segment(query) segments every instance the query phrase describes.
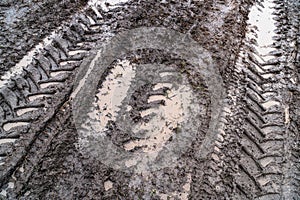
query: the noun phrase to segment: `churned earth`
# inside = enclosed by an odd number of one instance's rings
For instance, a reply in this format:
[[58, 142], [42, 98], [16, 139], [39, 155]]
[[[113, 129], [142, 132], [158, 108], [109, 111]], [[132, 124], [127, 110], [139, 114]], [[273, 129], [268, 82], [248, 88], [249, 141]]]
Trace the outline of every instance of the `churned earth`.
[[54, 1], [21, 1], [8, 0], [0, 2], [1, 44], [0, 119], [0, 199], [257, 199], [299, 199], [299, 80], [299, 21], [300, 2], [291, 0], [278, 1], [274, 0], [256, 1], [248, 0], [202, 1], [136, 0], [128, 1]]

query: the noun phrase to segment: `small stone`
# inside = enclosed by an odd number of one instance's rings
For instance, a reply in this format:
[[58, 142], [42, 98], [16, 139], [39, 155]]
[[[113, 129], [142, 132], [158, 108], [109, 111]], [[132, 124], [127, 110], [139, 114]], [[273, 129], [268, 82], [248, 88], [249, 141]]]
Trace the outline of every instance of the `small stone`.
[[105, 181], [104, 184], [105, 191], [106, 191], [110, 190], [113, 186], [113, 182], [112, 182], [108, 180], [109, 181]]
[[218, 131], [221, 135], [225, 136], [226, 134], [224, 130], [222, 129], [218, 129]]
[[217, 140], [221, 142], [224, 142], [224, 139], [222, 135], [220, 134], [217, 135]]
[[222, 151], [216, 146], [215, 145], [214, 150], [219, 153], [220, 152]]
[[216, 155], [218, 154], [213, 153], [212, 156], [213, 159], [218, 162], [220, 161], [220, 158]]

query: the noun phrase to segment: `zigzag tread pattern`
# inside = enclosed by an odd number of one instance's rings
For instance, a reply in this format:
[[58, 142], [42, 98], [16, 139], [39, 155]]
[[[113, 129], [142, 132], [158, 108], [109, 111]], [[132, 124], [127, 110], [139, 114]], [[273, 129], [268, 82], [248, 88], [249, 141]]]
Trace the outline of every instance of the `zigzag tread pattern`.
[[[275, 35], [269, 51], [264, 55], [259, 52], [259, 48], [266, 48], [258, 45], [257, 36], [258, 29], [251, 23], [247, 33], [236, 63], [236, 67], [232, 72], [234, 77], [244, 77], [243, 81], [235, 82], [236, 88], [228, 88], [228, 94], [242, 93], [243, 89], [238, 90], [239, 86], [245, 89], [245, 94], [239, 105], [237, 98], [225, 109], [230, 111], [225, 116], [213, 152], [210, 156], [211, 160], [204, 167], [202, 194], [201, 198], [246, 199], [299, 199], [299, 125], [294, 124], [298, 119], [291, 120], [292, 126], [287, 125], [287, 106], [290, 102], [285, 102], [285, 93], [288, 89], [286, 83], [283, 79], [283, 74], [287, 77], [294, 73], [299, 65], [299, 52], [298, 38], [299, 32], [299, 20], [291, 17], [287, 20], [289, 13], [293, 10], [292, 16], [299, 12], [299, 6], [296, 2], [263, 1], [257, 3], [257, 7], [260, 12], [265, 12], [263, 8], [273, 9], [270, 18], [275, 20]], [[286, 41], [294, 40], [294, 46], [286, 46]], [[239, 123], [235, 116], [244, 116], [243, 122]], [[291, 62], [296, 68], [291, 67], [290, 71], [286, 70]], [[238, 152], [228, 152], [233, 146]], [[266, 6], [264, 2], [273, 3], [272, 7]], [[248, 33], [253, 33], [254, 37], [249, 37]], [[296, 87], [294, 83], [288, 87]], [[298, 118], [296, 113], [293, 117]], [[228, 127], [235, 127], [234, 129]]]
[[[33, 144], [37, 139], [40, 132], [43, 128], [68, 98], [72, 90], [72, 82], [83, 59], [91, 48], [95, 46], [94, 41], [87, 39], [94, 34], [98, 34], [100, 25], [95, 24], [98, 18], [91, 8], [87, 7], [86, 9], [74, 17], [70, 26], [60, 31], [60, 35], [53, 40], [51, 44], [47, 45], [38, 55], [34, 56], [32, 62], [27, 66], [23, 68], [23, 72], [9, 80], [7, 84], [0, 88], [0, 142], [0, 179], [1, 187], [5, 184], [16, 168], [24, 159]], [[26, 138], [25, 142], [22, 138]]]
[[[236, 183], [239, 189], [245, 194], [251, 194], [248, 198], [267, 199], [282, 199], [288, 189], [284, 187], [284, 177], [286, 176], [283, 163], [287, 162], [286, 156], [289, 152], [284, 151], [287, 143], [285, 114], [284, 111], [285, 106], [283, 92], [285, 86], [280, 75], [289, 61], [283, 61], [289, 52], [284, 51], [285, 38], [288, 38], [286, 31], [289, 24], [283, 20], [288, 16], [287, 10], [283, 10], [286, 6], [279, 6], [277, 1], [273, 1], [275, 6], [272, 15], [274, 17], [276, 27], [275, 32], [277, 36], [274, 40], [271, 49], [279, 49], [270, 51], [265, 55], [257, 53], [261, 47], [253, 38], [249, 39], [246, 37], [246, 45], [251, 48], [246, 49], [246, 52], [243, 56], [244, 73], [248, 78], [248, 82], [246, 90], [245, 105], [244, 111], [247, 116], [245, 121], [243, 133], [241, 137], [241, 154], [239, 168], [239, 174], [236, 179]], [[287, 199], [297, 198], [292, 193], [297, 191], [294, 190]], [[271, 57], [272, 61], [268, 61], [264, 57]], [[289, 3], [285, 2], [282, 4], [286, 5]], [[269, 95], [271, 91], [272, 95]]]

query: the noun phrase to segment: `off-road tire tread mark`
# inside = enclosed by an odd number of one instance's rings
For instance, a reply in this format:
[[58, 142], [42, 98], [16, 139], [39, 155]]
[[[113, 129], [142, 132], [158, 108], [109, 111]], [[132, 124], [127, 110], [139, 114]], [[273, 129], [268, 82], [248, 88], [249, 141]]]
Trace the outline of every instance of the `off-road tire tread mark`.
[[[263, 94], [270, 91], [274, 91], [272, 87], [276, 88], [280, 83], [277, 84], [279, 76], [286, 67], [287, 61], [279, 61], [279, 57], [288, 56], [289, 52], [281, 50], [270, 52], [270, 55], [276, 56], [278, 61], [260, 63], [255, 57], [248, 53], [248, 57], [244, 57], [247, 70], [244, 70], [246, 76], [250, 78], [246, 90], [250, 90], [251, 92], [247, 92], [247, 97], [251, 101], [245, 100], [246, 107], [244, 108], [249, 117], [246, 117], [244, 128], [244, 138], [241, 134], [242, 141], [252, 140], [246, 146], [242, 143], [242, 149], [245, 153], [240, 163], [240, 168], [244, 173], [240, 173], [240, 179], [236, 179], [239, 189], [245, 189], [245, 194], [249, 193], [253, 194], [252, 198], [265, 199], [277, 199], [281, 198], [283, 194], [282, 187], [284, 174], [283, 171], [283, 160], [288, 152], [284, 153], [284, 143], [286, 143], [285, 130], [285, 126], [282, 115], [283, 115], [283, 99], [281, 90], [277, 91], [275, 96], [264, 98]], [[264, 108], [263, 104], [271, 100], [281, 103], [279, 107], [269, 108], [268, 109]], [[247, 184], [247, 178], [243, 176], [247, 176], [254, 182], [258, 189], [241, 187], [241, 185]], [[283, 30], [284, 25], [280, 18], [278, 18], [277, 29], [276, 33], [281, 33], [287, 30], [285, 27]], [[280, 35], [277, 39], [278, 42], [284, 43], [288, 35]], [[253, 148], [251, 144], [260, 148], [260, 154], [255, 153], [251, 153]], [[287, 11], [283, 9], [288, 6], [277, 7], [281, 12], [281, 16], [287, 13]], [[275, 69], [269, 70], [265, 70], [262, 68], [268, 65], [274, 65]], [[273, 74], [272, 78], [263, 79], [263, 74]], [[251, 49], [255, 49], [256, 42], [247, 44]], [[252, 161], [257, 167], [257, 168], [250, 170], [249, 169]], [[271, 159], [263, 165], [262, 164], [262, 159]], [[260, 98], [258, 99], [250, 93], [255, 92]], [[254, 85], [260, 85], [262, 90], [258, 90]], [[261, 73], [255, 69], [257, 65], [262, 71]], [[260, 136], [256, 134], [251, 134], [252, 131], [260, 133]], [[258, 180], [264, 177], [263, 184]], [[287, 5], [287, 0], [282, 4]], [[251, 78], [253, 76], [260, 78]], [[260, 111], [256, 110], [260, 107]], [[264, 131], [268, 128], [268, 132]], [[245, 50], [249, 52], [252, 50]], [[275, 131], [270, 131], [272, 129]]]
[[[74, 50], [81, 50], [80, 47], [73, 48], [75, 47], [78, 41], [82, 40], [84, 32], [79, 28], [75, 29], [80, 31], [77, 33], [73, 32], [68, 29], [64, 30], [61, 39], [55, 39], [50, 45], [45, 47], [39, 54], [35, 56], [32, 63], [24, 68], [22, 74], [14, 78], [7, 85], [0, 88], [1, 100], [1, 107], [3, 113], [0, 119], [1, 125], [1, 130], [0, 135], [1, 139], [13, 138], [11, 137], [15, 135], [18, 139], [21, 135], [26, 135], [27, 140], [31, 140], [29, 142], [17, 141], [18, 145], [24, 147], [14, 149], [13, 152], [8, 152], [4, 155], [11, 155], [23, 152], [21, 156], [12, 159], [11, 157], [7, 158], [4, 165], [0, 166], [0, 186], [2, 187], [9, 179], [12, 174], [22, 162], [28, 153], [30, 148], [41, 131], [35, 131], [41, 127], [45, 127], [45, 121], [53, 117], [53, 115], [44, 116], [46, 112], [55, 114], [63, 103], [65, 98], [70, 96], [70, 88], [72, 80], [75, 76], [76, 70], [80, 65], [86, 53], [79, 53], [70, 57], [68, 52]], [[29, 122], [29, 125], [25, 127], [17, 127], [7, 131], [3, 130], [3, 125], [12, 122]], [[36, 111], [31, 111], [35, 117], [29, 117], [26, 113], [17, 117], [16, 110], [26, 108], [41, 108]], [[71, 32], [81, 39], [73, 42], [66, 39], [66, 36]], [[39, 85], [45, 83], [65, 83], [61, 85], [50, 86], [43, 89]], [[31, 102], [28, 98], [35, 95], [49, 95], [45, 98], [37, 99]], [[56, 78], [50, 76], [51, 72], [65, 72], [63, 75]], [[16, 90], [16, 82], [23, 84]], [[72, 23], [76, 25], [76, 16]], [[68, 62], [62, 66], [59, 64], [62, 62]], [[69, 85], [69, 87], [64, 88], [64, 85]], [[11, 100], [15, 98], [15, 102]]]

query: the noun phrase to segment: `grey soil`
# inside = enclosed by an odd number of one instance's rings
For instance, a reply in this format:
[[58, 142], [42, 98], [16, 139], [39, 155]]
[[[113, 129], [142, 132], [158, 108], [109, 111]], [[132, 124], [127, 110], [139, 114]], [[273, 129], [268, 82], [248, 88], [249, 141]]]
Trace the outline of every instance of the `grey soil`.
[[[1, 86], [0, 135], [0, 198], [7, 199], [200, 199], [300, 199], [299, 188], [299, 108], [300, 104], [299, 75], [299, 24], [300, 3], [296, 1], [274, 1], [256, 2], [251, 0], [235, 1], [142, 1], [128, 1], [107, 12], [98, 7], [98, 12], [89, 7], [75, 14], [72, 9], [79, 11], [84, 2], [70, 2], [67, 9], [62, 6], [68, 2], [56, 3], [55, 13], [50, 13], [45, 9], [46, 4], [28, 1], [31, 6], [14, 12], [25, 13], [22, 23], [25, 28], [20, 25], [14, 27], [5, 21], [9, 9], [15, 9], [11, 0], [0, 4], [1, 22], [6, 28], [0, 34], [1, 39], [10, 32], [14, 34], [8, 44], [3, 38], [0, 45], [7, 44], [1, 51], [0, 61], [2, 74], [11, 67], [31, 48], [54, 28], [62, 24], [62, 30], [57, 38], [37, 55], [30, 65], [24, 68], [22, 73], [11, 78], [6, 85]], [[186, 83], [191, 89], [201, 110], [189, 120], [198, 122], [193, 128], [195, 134], [191, 144], [182, 154], [174, 166], [138, 174], [128, 171], [116, 170], [77, 147], [80, 137], [73, 119], [72, 108], [73, 95], [76, 91], [75, 79], [84, 76], [82, 67], [89, 65], [103, 42], [118, 32], [144, 26], [151, 27], [165, 27], [183, 33], [187, 33], [212, 55], [215, 64], [222, 77], [226, 94], [223, 100], [222, 113], [215, 136], [207, 133], [212, 116], [211, 105], [211, 92], [201, 74], [194, 74], [192, 64], [171, 54], [153, 49], [142, 49], [120, 58], [106, 68], [99, 79], [99, 92], [118, 61], [129, 61], [133, 64], [162, 64], [173, 73], [181, 74], [186, 77]], [[127, 114], [132, 124], [151, 121], [151, 115], [147, 117], [141, 116], [141, 112], [153, 107], [162, 107], [166, 103], [160, 100], [149, 103], [149, 98], [154, 95], [160, 95], [164, 97], [170, 88], [162, 88], [154, 93], [154, 83], [138, 82], [129, 89], [127, 100], [132, 109]], [[275, 20], [271, 47], [275, 49], [264, 56], [258, 52], [263, 48], [259, 41], [259, 31], [248, 21], [250, 10], [256, 6], [258, 10], [266, 11], [265, 4], [270, 2], [274, 5], [271, 16]], [[108, 135], [115, 145], [122, 147], [137, 138], [117, 119], [108, 123]], [[34, 16], [35, 22], [30, 26], [26, 26], [29, 16]], [[152, 71], [141, 68], [139, 78]], [[60, 21], [71, 14], [74, 14], [66, 24]], [[32, 41], [19, 36], [23, 30]], [[183, 83], [179, 80], [170, 78], [164, 81]], [[122, 114], [126, 113], [126, 105], [121, 108]], [[45, 23], [39, 15], [44, 15], [46, 21], [52, 23]], [[142, 148], [133, 148], [132, 151], [140, 151]], [[258, 35], [251, 39], [251, 34]], [[180, 131], [176, 126], [173, 131]]]
[[17, 0], [4, 0], [0, 2], [0, 25], [1, 29], [0, 36], [0, 75], [2, 75], [22, 59], [22, 57], [45, 37], [62, 25], [62, 22], [69, 20], [71, 15], [75, 14], [80, 9], [88, 2], [85, 0], [65, 0], [61, 1], [55, 0], [39, 0], [35, 1], [29, 0], [25, 0], [21, 1]]

